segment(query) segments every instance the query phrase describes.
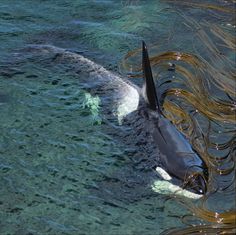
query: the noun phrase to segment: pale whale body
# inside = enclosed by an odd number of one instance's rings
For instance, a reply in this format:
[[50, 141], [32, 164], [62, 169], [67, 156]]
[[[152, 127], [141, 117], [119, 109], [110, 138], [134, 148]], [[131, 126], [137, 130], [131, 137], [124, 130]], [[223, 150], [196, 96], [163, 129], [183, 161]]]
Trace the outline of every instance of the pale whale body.
[[[114, 101], [115, 100], [115, 104], [114, 113], [120, 122], [122, 121], [123, 117], [137, 109], [139, 104], [140, 94], [141, 91], [139, 87], [131, 83], [117, 74], [111, 72], [107, 70], [102, 66], [79, 54], [57, 47], [50, 45], [30, 45], [26, 50], [38, 54], [40, 57], [40, 54], [47, 55], [56, 63], [61, 63], [72, 64], [72, 68], [78, 75], [80, 82], [86, 85], [83, 87], [93, 90], [94, 87], [97, 92], [100, 88], [101, 92], [107, 91], [105, 92], [110, 95], [110, 99]], [[83, 79], [83, 81], [80, 80]]]
[[[116, 100], [115, 111], [113, 112], [121, 123], [123, 118], [130, 115], [135, 112], [142, 116], [144, 124], [143, 127], [152, 137], [152, 144], [156, 146], [157, 151], [156, 156], [165, 170], [164, 177], [162, 170], [157, 172], [166, 180], [171, 182], [171, 175], [176, 177], [192, 188], [195, 193], [202, 194], [206, 192], [206, 185], [207, 179], [206, 166], [203, 161], [191, 147], [183, 135], [174, 127], [172, 123], [163, 116], [161, 110], [160, 105], [157, 99], [155, 88], [153, 80], [148, 56], [145, 44], [143, 44], [143, 66], [145, 81], [144, 86], [142, 89], [117, 74], [110, 72], [103, 67], [99, 65], [79, 54], [63, 49], [49, 45], [34, 45], [30, 46], [29, 50], [52, 56], [52, 60], [67, 63], [72, 63], [80, 78], [85, 79], [83, 82], [86, 84], [86, 80], [93, 81], [93, 85], [96, 89], [100, 86], [102, 91], [110, 91], [108, 95], [112, 96], [112, 100]], [[176, 186], [170, 187], [171, 183], [166, 184], [156, 182], [152, 188], [156, 191], [165, 193], [169, 190], [163, 190], [164, 185], [168, 189], [172, 189], [179, 192], [180, 188]], [[163, 169], [159, 167], [157, 169]], [[91, 85], [89, 88], [92, 89]], [[157, 189], [159, 186], [160, 190]]]

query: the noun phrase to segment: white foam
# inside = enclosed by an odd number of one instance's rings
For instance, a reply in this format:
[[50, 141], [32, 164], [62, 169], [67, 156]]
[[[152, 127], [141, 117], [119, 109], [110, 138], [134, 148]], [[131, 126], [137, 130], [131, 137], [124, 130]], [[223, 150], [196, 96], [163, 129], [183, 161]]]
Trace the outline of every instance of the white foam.
[[131, 86], [127, 84], [127, 89], [123, 90], [124, 94], [121, 94], [121, 99], [120, 97], [119, 104], [117, 110], [117, 117], [120, 124], [121, 124], [124, 117], [136, 110], [137, 110], [139, 103], [139, 94], [137, 90]]

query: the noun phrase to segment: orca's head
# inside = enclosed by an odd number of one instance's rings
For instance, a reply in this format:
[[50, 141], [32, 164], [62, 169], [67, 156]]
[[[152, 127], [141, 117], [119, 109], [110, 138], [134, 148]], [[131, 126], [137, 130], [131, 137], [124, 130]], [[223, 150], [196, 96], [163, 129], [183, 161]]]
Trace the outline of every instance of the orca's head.
[[206, 167], [193, 166], [188, 172], [186, 175], [184, 182], [184, 188], [189, 188], [195, 192], [199, 194], [204, 194], [208, 191], [207, 190], [208, 172]]

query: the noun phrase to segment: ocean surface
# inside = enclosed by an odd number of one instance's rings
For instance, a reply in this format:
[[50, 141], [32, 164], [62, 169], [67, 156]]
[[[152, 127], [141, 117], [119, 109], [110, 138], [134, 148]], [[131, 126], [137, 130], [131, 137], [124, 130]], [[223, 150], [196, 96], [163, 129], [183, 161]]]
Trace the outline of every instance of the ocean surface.
[[[219, 234], [235, 232], [235, 101], [235, 5], [235, 1], [168, 1], [152, 0], [148, 1], [130, 0], [54, 0], [1, 0], [0, 9], [0, 235], [147, 235], [162, 234]], [[172, 191], [171, 185], [161, 179], [156, 170], [158, 161], [152, 153], [156, 151], [145, 131], [144, 120], [135, 114], [123, 119], [135, 96], [129, 90], [124, 89], [122, 83], [114, 88], [104, 81], [80, 73], [76, 66], [76, 54], [81, 55], [123, 78], [130, 83], [141, 87], [143, 80], [140, 72], [141, 64], [141, 45], [142, 39], [147, 43], [152, 61], [158, 91], [164, 102], [163, 106], [167, 117], [190, 139], [191, 143], [205, 160], [210, 170], [208, 193], [204, 198], [190, 198]], [[64, 50], [72, 53], [74, 59], [65, 58], [57, 50]], [[126, 100], [127, 107], [119, 106], [122, 101], [118, 95], [121, 91]], [[45, 46], [55, 48], [54, 52], [46, 51]], [[119, 107], [123, 107], [127, 111], [121, 115]], [[173, 62], [177, 67], [173, 72]]]

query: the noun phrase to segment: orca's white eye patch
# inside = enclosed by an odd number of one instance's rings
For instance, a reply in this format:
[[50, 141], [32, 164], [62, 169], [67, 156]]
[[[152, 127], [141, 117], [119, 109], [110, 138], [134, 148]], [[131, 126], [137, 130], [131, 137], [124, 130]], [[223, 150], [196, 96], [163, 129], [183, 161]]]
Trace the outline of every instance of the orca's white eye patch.
[[194, 193], [189, 191], [171, 183], [170, 181], [162, 180], [156, 180], [151, 186], [153, 191], [160, 194], [166, 195], [170, 195], [172, 194], [177, 196], [184, 197], [191, 199], [195, 199], [195, 200], [199, 199], [204, 195], [196, 194]]
[[165, 180], [170, 181], [172, 178], [164, 169], [160, 167], [156, 167], [156, 171], [161, 178]]

